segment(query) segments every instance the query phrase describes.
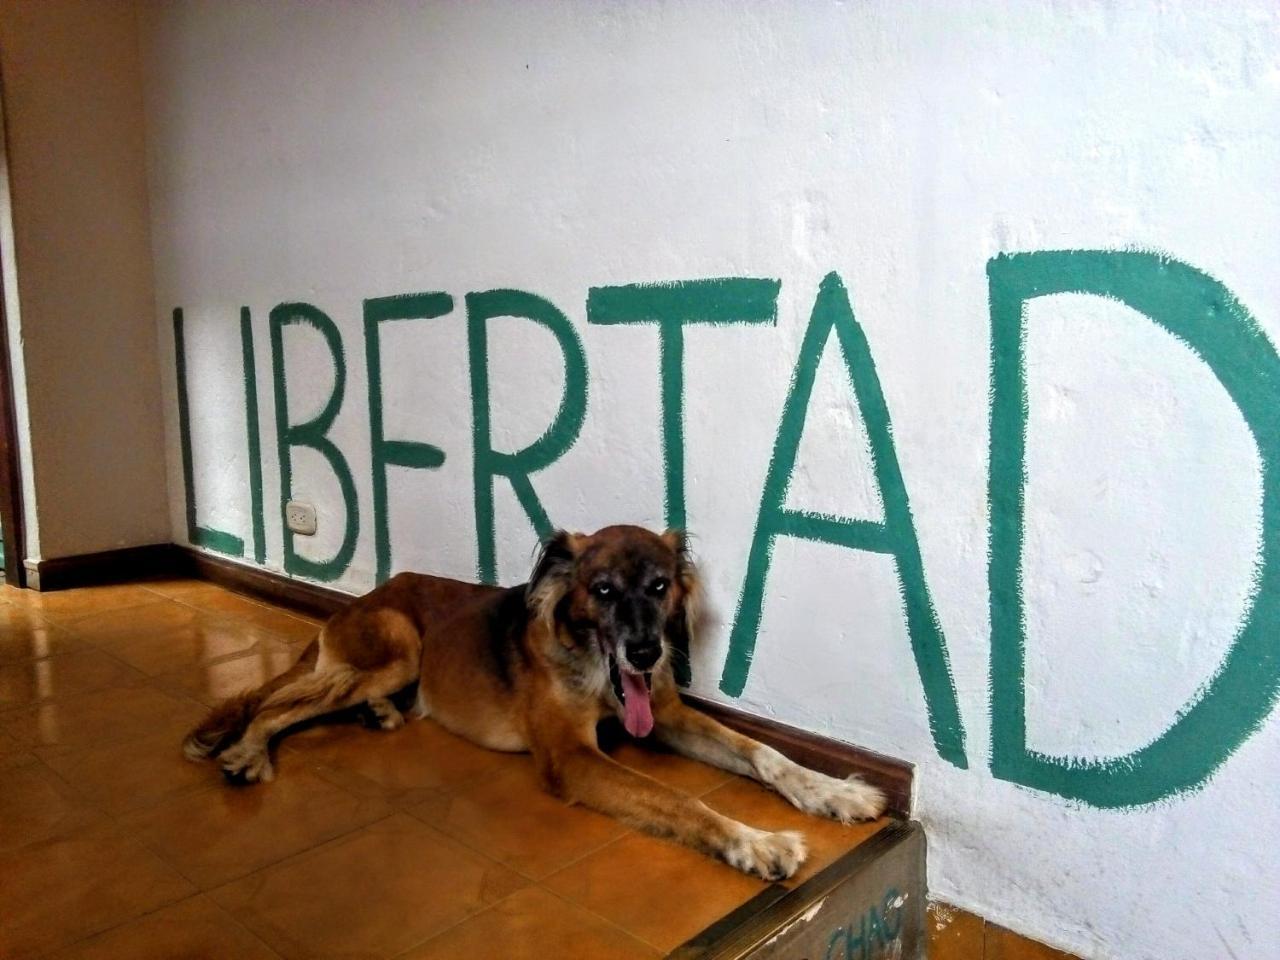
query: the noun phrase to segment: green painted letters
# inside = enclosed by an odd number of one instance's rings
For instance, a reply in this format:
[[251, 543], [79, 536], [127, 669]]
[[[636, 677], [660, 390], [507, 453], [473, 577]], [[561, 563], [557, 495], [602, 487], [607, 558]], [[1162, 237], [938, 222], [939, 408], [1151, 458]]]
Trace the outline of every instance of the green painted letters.
[[252, 522], [253, 526], [254, 559], [259, 564], [265, 563], [265, 544], [260, 427], [254, 344], [250, 311], [247, 306], [241, 308], [240, 320], [245, 393], [246, 417]]
[[175, 357], [179, 428], [184, 484], [186, 522], [189, 543], [232, 556], [244, 556], [244, 544], [241, 537], [219, 530], [198, 525], [194, 484], [194, 462], [192, 444], [187, 376], [183, 310], [175, 307], [172, 314]]
[[[1109, 809], [1153, 802], [1199, 786], [1260, 725], [1275, 704], [1280, 687], [1280, 383], [1280, 356], [1242, 305], [1218, 281], [1184, 263], [1146, 252], [1081, 250], [1001, 255], [989, 261], [992, 368], [989, 595], [991, 626], [992, 773], [997, 777]], [[1217, 671], [1160, 737], [1126, 756], [1101, 760], [1047, 756], [1027, 748], [1024, 687], [1025, 625], [1020, 572], [1024, 526], [1025, 444], [1028, 403], [1025, 358], [1025, 302], [1057, 293], [1085, 293], [1117, 300], [1140, 312], [1188, 345], [1216, 376], [1241, 413], [1258, 446], [1263, 471], [1262, 540], [1252, 601], [1230, 650]]]
[[[908, 499], [896, 457], [889, 414], [865, 336], [854, 317], [844, 285], [834, 272], [823, 279], [801, 347], [770, 461], [742, 591], [729, 640], [729, 650], [720, 685], [723, 691], [735, 697], [744, 691], [760, 622], [768, 570], [775, 539], [782, 535], [892, 555], [897, 562], [912, 648], [923, 689], [934, 743], [941, 757], [961, 768], [967, 767], [964, 737], [945, 641], [928, 591]], [[821, 356], [833, 328], [869, 436], [876, 477], [884, 505], [885, 522], [853, 520], [787, 509], [784, 505]]]
[[[283, 533], [285, 569], [288, 573], [325, 581], [337, 580], [346, 569], [354, 553], [359, 529], [358, 506], [353, 478], [346, 459], [327, 435], [342, 405], [346, 375], [345, 359], [339, 331], [331, 319], [316, 307], [305, 303], [282, 303], [271, 310], [270, 319], [277, 442], [281, 482], [281, 516]], [[296, 446], [304, 446], [314, 450], [325, 458], [337, 478], [345, 505], [346, 519], [343, 539], [337, 552], [330, 560], [319, 562], [300, 556], [295, 550], [293, 534], [284, 523], [284, 503], [292, 498], [292, 470], [291, 449]], [[290, 425], [288, 412], [286, 370], [283, 341], [283, 327], [301, 322], [320, 332], [331, 354], [334, 368], [334, 386], [326, 405], [316, 417], [301, 424]]]
[[779, 280], [726, 278], [591, 288], [586, 303], [589, 324], [614, 324], [655, 323], [659, 326], [662, 434], [665, 471], [666, 524], [671, 528], [686, 527], [684, 471], [683, 406], [684, 402], [683, 329], [686, 324], [775, 323]]
[[[565, 315], [546, 299], [524, 291], [500, 289], [466, 295], [472, 400], [474, 451], [473, 471], [479, 579], [487, 584], [496, 582], [496, 538], [494, 514], [494, 478], [506, 476], [540, 537], [548, 537], [554, 530], [530, 482], [529, 475], [552, 464], [575, 443], [585, 416], [587, 400], [587, 377], [586, 358], [576, 332]], [[507, 316], [528, 319], [553, 333], [564, 358], [565, 388], [557, 414], [542, 436], [525, 448], [510, 454], [492, 449], [488, 349], [488, 320]]]
[[364, 326], [368, 381], [376, 568], [375, 581], [382, 584], [390, 575], [391, 559], [387, 485], [387, 466], [393, 465], [422, 469], [437, 469], [446, 459], [439, 447], [420, 442], [384, 439], [382, 404], [382, 370], [378, 326], [382, 321], [437, 318], [453, 311], [453, 298], [445, 293], [437, 292], [368, 299], [364, 301]]

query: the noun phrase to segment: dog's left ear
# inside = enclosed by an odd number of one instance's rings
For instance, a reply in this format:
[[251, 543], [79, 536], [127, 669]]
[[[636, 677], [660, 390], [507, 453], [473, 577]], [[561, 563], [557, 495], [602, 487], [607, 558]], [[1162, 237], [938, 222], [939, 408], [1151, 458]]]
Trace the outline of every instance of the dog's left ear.
[[555, 609], [569, 589], [573, 567], [582, 538], [581, 534], [574, 534], [561, 530], [543, 542], [526, 590], [526, 606], [532, 614], [554, 632]]
[[674, 529], [665, 532], [661, 537], [677, 557], [676, 578], [681, 588], [680, 610], [668, 625], [668, 637], [676, 653], [672, 661], [673, 674], [678, 684], [687, 688], [691, 682], [690, 649], [701, 614], [702, 594], [701, 579], [692, 555], [687, 531]]

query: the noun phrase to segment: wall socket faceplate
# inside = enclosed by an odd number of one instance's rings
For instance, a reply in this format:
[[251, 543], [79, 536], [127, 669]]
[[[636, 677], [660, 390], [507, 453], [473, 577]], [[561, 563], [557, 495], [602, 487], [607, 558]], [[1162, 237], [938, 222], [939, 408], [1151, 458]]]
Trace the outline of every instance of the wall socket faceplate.
[[285, 517], [287, 528], [295, 534], [311, 536], [315, 534], [317, 529], [317, 520], [315, 508], [311, 505], [295, 501], [286, 501], [285, 506]]

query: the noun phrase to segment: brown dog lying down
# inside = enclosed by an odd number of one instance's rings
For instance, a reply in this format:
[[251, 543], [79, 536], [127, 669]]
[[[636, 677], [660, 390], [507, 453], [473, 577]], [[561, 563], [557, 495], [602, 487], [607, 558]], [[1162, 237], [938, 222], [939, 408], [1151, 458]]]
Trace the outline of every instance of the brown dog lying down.
[[411, 716], [431, 716], [448, 729], [490, 749], [532, 752], [543, 786], [566, 801], [582, 803], [658, 836], [672, 838], [768, 880], [789, 877], [807, 856], [802, 835], [761, 831], [721, 815], [699, 801], [613, 761], [596, 746], [596, 723], [614, 714], [633, 737], [653, 736], [675, 751], [767, 784], [801, 810], [845, 822], [878, 816], [885, 808], [882, 792], [857, 779], [838, 780], [799, 766], [773, 749], [739, 734], [681, 703], [672, 672], [672, 650], [686, 649], [701, 588], [682, 532], [657, 535], [636, 526], [611, 526], [592, 535], [560, 533], [545, 544], [528, 585], [504, 589], [402, 572], [330, 619], [291, 669], [261, 687], [222, 703], [186, 739], [183, 752], [194, 761], [217, 755], [227, 776], [248, 781], [270, 780], [274, 776], [267, 746], [273, 736], [308, 718], [366, 703], [385, 730], [396, 730], [405, 720], [389, 696], [416, 682], [418, 695]]

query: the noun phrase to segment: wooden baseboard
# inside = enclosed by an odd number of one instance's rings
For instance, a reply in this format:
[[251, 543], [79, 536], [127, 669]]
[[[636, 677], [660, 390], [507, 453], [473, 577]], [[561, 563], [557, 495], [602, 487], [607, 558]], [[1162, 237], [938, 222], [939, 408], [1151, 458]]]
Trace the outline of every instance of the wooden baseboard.
[[[227, 588], [323, 619], [346, 607], [355, 597], [332, 588], [299, 580], [180, 545], [160, 544], [39, 562], [39, 589], [48, 590], [166, 576], [189, 576], [203, 578]], [[800, 764], [840, 778], [855, 772], [887, 793], [890, 814], [909, 817], [913, 769], [911, 764], [693, 695], [684, 696], [687, 702], [733, 729], [769, 745]]]
[[175, 546], [184, 557], [185, 575], [198, 577], [239, 592], [319, 618], [327, 618], [348, 605], [356, 598], [351, 595], [322, 585], [294, 579], [284, 575], [183, 546]]
[[684, 694], [686, 702], [731, 728], [773, 747], [795, 762], [828, 775], [842, 778], [855, 773], [884, 792], [888, 801], [888, 814], [903, 818], [910, 817], [913, 766], [909, 763], [850, 744], [797, 728], [694, 695]]
[[160, 543], [86, 554], [39, 560], [29, 576], [30, 586], [41, 591], [49, 591], [149, 579], [160, 576], [183, 575], [187, 569], [181, 550], [172, 543]]

